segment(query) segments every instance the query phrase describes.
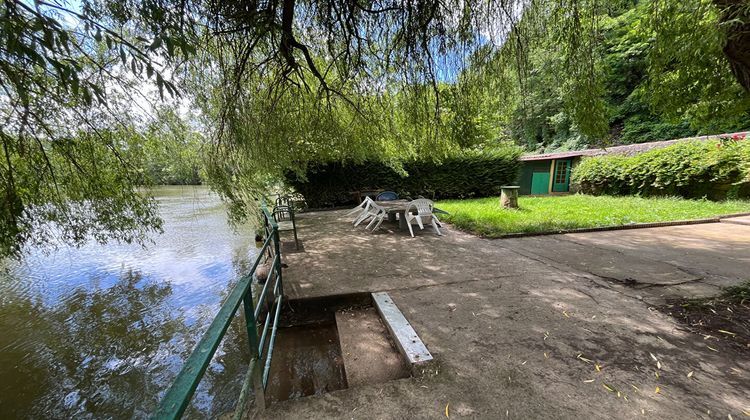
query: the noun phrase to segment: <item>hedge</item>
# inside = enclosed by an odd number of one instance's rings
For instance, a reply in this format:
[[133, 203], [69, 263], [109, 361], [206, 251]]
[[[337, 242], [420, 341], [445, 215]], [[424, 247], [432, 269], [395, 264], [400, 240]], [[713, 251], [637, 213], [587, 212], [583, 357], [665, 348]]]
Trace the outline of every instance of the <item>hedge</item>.
[[515, 183], [520, 167], [519, 159], [521, 152], [519, 148], [509, 146], [487, 151], [467, 151], [446, 159], [439, 163], [419, 160], [402, 164], [406, 174], [401, 174], [382, 162], [367, 162], [359, 164], [345, 163], [328, 163], [309, 166], [304, 178], [291, 173], [287, 175], [287, 183], [305, 197], [308, 206], [314, 208], [331, 207], [351, 203], [356, 199], [355, 191], [378, 190], [380, 189], [394, 191], [402, 197], [416, 197], [420, 195], [433, 199], [479, 197], [500, 195], [500, 186]]
[[571, 181], [579, 192], [597, 194], [659, 196], [670, 195], [688, 198], [700, 198], [705, 197], [711, 199], [742, 198], [750, 196], [750, 142], [741, 138], [715, 141], [692, 141], [678, 143], [668, 147], [648, 151], [634, 156], [608, 155], [597, 157], [584, 158], [573, 170]]

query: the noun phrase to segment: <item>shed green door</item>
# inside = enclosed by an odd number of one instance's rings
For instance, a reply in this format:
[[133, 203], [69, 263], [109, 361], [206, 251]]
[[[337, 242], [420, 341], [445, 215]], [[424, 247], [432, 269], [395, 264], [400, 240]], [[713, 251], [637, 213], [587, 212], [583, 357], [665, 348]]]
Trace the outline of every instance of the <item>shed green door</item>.
[[552, 190], [554, 192], [568, 192], [569, 188], [571, 165], [571, 160], [557, 160], [555, 165], [554, 174], [554, 180]]
[[550, 176], [549, 172], [533, 172], [532, 177], [531, 194], [547, 194], [549, 186]]

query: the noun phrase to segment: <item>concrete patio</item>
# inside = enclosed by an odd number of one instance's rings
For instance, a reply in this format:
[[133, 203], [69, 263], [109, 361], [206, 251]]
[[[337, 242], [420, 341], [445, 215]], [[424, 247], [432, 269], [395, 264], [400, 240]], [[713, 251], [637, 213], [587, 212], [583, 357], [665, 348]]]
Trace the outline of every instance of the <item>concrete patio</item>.
[[729, 418], [738, 419], [750, 414], [750, 358], [717, 340], [685, 331], [675, 319], [653, 308], [673, 296], [711, 296], [724, 287], [750, 279], [750, 226], [724, 223], [497, 240], [485, 240], [447, 227], [440, 238], [428, 227], [413, 238], [391, 223], [373, 234], [352, 226], [342, 210], [299, 214], [299, 236], [306, 251], [286, 254], [285, 289], [290, 300], [362, 292], [388, 291], [437, 360], [421, 376], [372, 385], [363, 385], [322, 395], [277, 403], [256, 416], [266, 418], [436, 418], [455, 417], [480, 418]]

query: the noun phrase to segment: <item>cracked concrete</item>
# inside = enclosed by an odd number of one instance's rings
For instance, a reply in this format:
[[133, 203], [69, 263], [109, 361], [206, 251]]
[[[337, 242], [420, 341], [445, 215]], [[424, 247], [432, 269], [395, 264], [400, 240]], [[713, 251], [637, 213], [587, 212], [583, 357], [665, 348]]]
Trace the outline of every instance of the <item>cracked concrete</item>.
[[425, 228], [414, 239], [391, 224], [375, 234], [351, 226], [343, 211], [299, 214], [299, 235], [307, 251], [285, 255], [284, 283], [289, 299], [387, 290], [437, 360], [421, 377], [348, 388], [323, 395], [276, 403], [264, 412], [248, 413], [251, 418], [445, 418], [446, 409], [451, 417], [482, 418], [729, 418], [741, 418], [750, 411], [750, 356], [733, 353], [718, 343], [686, 331], [672, 318], [652, 308], [666, 297], [716, 294], [721, 287], [750, 279], [750, 226], [724, 223], [498, 240], [486, 240], [446, 227], [442, 238]]

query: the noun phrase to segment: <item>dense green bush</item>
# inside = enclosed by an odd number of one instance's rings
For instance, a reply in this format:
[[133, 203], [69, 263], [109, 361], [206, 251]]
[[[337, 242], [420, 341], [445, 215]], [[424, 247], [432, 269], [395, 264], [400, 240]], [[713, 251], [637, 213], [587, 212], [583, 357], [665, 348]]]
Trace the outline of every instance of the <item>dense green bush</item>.
[[715, 199], [746, 197], [750, 195], [750, 141], [736, 138], [734, 139], [682, 142], [665, 148], [653, 150], [633, 156], [610, 155], [597, 157], [586, 158], [573, 170], [572, 181], [579, 192], [595, 194], [632, 195], [671, 195], [693, 198], [705, 197]]
[[419, 195], [435, 199], [442, 198], [482, 197], [500, 194], [500, 186], [515, 182], [520, 166], [518, 159], [521, 153], [520, 148], [508, 146], [491, 150], [475, 151], [464, 151], [439, 163], [426, 161], [407, 162], [403, 164], [405, 175], [380, 162], [367, 162], [359, 164], [330, 163], [311, 165], [303, 178], [291, 173], [287, 175], [287, 183], [304, 196], [309, 207], [327, 207], [350, 203], [357, 197], [352, 192], [379, 189], [395, 191], [402, 197], [415, 197]]

